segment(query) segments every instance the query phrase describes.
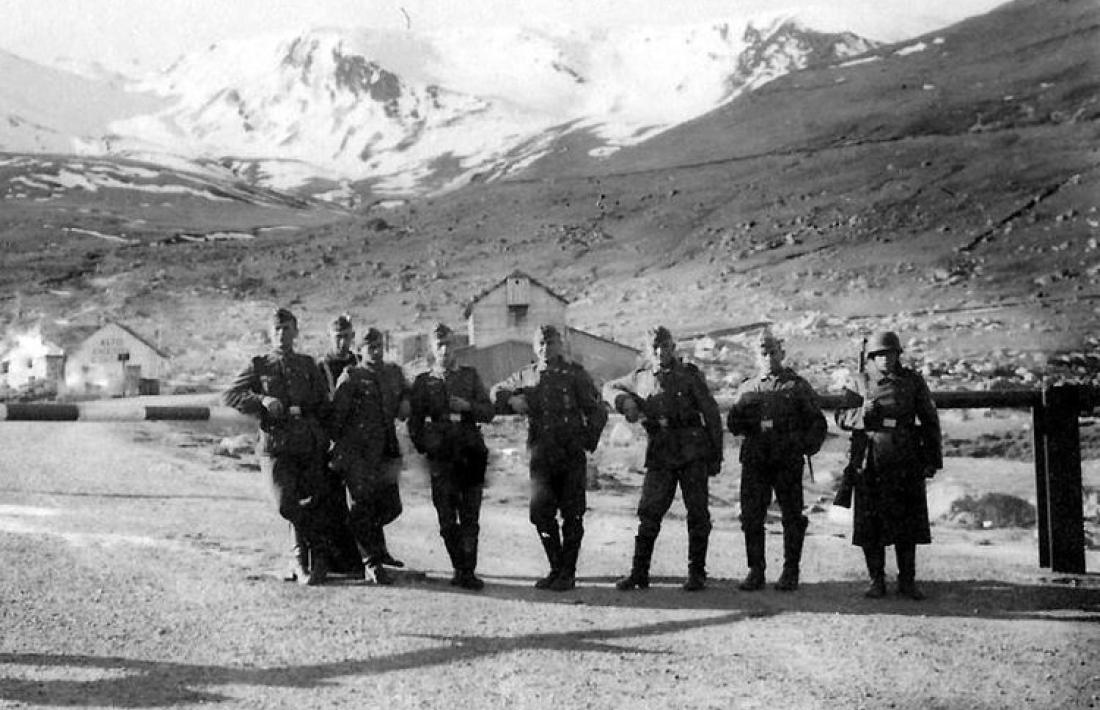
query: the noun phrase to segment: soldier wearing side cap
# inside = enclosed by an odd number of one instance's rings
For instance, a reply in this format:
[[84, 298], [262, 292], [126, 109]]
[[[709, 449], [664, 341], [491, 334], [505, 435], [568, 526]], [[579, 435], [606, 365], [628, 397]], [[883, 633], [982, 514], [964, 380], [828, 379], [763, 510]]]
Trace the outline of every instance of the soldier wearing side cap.
[[384, 360], [385, 349], [383, 332], [373, 327], [367, 330], [361, 347], [362, 367], [379, 382], [382, 398], [382, 405], [385, 427], [385, 445], [383, 449], [383, 484], [375, 494], [373, 505], [379, 525], [380, 560], [385, 566], [404, 567], [404, 563], [390, 555], [385, 537], [384, 527], [398, 518], [403, 510], [399, 486], [400, 473], [402, 469], [402, 454], [396, 431], [396, 421], [406, 421], [411, 411], [409, 398], [410, 388], [401, 366]]
[[852, 544], [862, 547], [871, 583], [864, 596], [878, 599], [886, 595], [885, 576], [885, 546], [894, 545], [898, 570], [897, 594], [917, 601], [925, 597], [915, 580], [916, 546], [931, 543], [925, 480], [942, 467], [941, 431], [937, 411], [926, 383], [919, 373], [901, 364], [902, 347], [897, 333], [886, 331], [875, 334], [868, 343], [866, 372], [860, 373], [845, 391], [851, 406], [837, 411], [837, 422], [843, 428], [852, 432], [851, 466], [855, 474]]
[[296, 579], [310, 585], [322, 584], [326, 580], [333, 548], [331, 531], [321, 504], [326, 485], [324, 456], [328, 440], [321, 423], [328, 406], [326, 386], [313, 358], [293, 351], [298, 332], [297, 318], [288, 310], [279, 308], [274, 314], [271, 325], [273, 349], [270, 353], [254, 357], [223, 394], [224, 403], [243, 413], [258, 416], [260, 429], [257, 450], [261, 469], [269, 479], [279, 513], [300, 532], [305, 545], [296, 550], [293, 562]]
[[409, 395], [410, 411], [407, 427], [413, 446], [427, 458], [431, 479], [432, 501], [437, 513], [440, 531], [454, 570], [451, 584], [473, 590], [481, 590], [485, 584], [476, 574], [480, 512], [488, 454], [478, 425], [493, 420], [494, 407], [476, 370], [468, 366], [458, 366], [454, 354], [455, 339], [452, 329], [438, 322], [429, 334], [431, 369], [414, 379]]
[[333, 440], [332, 465], [341, 474], [351, 500], [350, 525], [355, 537], [366, 556], [366, 563], [377, 584], [391, 585], [394, 580], [384, 565], [404, 566], [388, 554], [383, 528], [401, 513], [401, 505], [396, 486], [396, 470], [392, 463], [397, 445], [393, 422], [405, 393], [404, 379], [398, 367], [396, 380], [381, 359], [381, 332], [371, 328], [362, 342], [363, 364], [351, 366], [344, 370], [336, 382], [329, 428]]
[[[599, 391], [583, 367], [564, 358], [562, 337], [555, 326], [543, 325], [536, 329], [533, 340], [536, 362], [517, 371], [490, 390], [490, 397], [499, 410], [525, 415], [528, 419], [529, 468], [532, 487], [528, 516], [539, 535], [550, 566], [550, 573], [535, 583], [536, 588], [567, 592], [575, 587], [576, 567], [584, 532], [583, 519], [586, 508], [587, 452], [595, 451], [608, 416]], [[560, 527], [557, 518], [559, 511], [562, 519]]]
[[639, 525], [636, 537], [631, 572], [615, 584], [622, 591], [648, 587], [651, 557], [664, 514], [669, 510], [679, 484], [687, 510], [688, 542], [688, 577], [682, 588], [687, 592], [705, 588], [706, 559], [711, 523], [709, 508], [708, 477], [720, 473], [722, 458], [722, 423], [717, 404], [698, 368], [677, 358], [673, 338], [667, 328], [660, 326], [650, 331], [647, 342], [651, 362], [626, 376], [609, 382], [603, 387], [603, 398], [630, 422], [641, 421], [647, 433], [644, 482], [638, 509]]
[[728, 429], [733, 435], [745, 437], [740, 450], [742, 469], [740, 488], [741, 520], [749, 572], [738, 588], [747, 591], [756, 591], [765, 585], [765, 522], [773, 491], [781, 509], [784, 543], [784, 560], [782, 573], [774, 588], [782, 591], [794, 591], [798, 588], [802, 550], [808, 519], [803, 513], [804, 504], [802, 483], [803, 457], [815, 454], [825, 440], [827, 424], [812, 387], [790, 368], [783, 365], [784, 352], [781, 341], [766, 329], [756, 343], [758, 374], [745, 380], [740, 386], [727, 418]]

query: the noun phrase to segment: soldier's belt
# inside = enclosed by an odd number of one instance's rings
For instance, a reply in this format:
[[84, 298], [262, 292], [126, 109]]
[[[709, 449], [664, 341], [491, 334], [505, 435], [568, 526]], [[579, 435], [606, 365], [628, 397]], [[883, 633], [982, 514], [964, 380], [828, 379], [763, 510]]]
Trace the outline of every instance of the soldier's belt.
[[783, 433], [788, 433], [799, 430], [797, 422], [790, 419], [760, 419], [760, 428], [761, 432]]

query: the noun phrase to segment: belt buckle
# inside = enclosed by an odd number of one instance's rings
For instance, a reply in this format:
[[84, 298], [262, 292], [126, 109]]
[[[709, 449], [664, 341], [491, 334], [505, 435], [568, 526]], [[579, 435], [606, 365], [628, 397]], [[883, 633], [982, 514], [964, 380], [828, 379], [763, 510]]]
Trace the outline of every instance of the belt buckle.
[[460, 423], [462, 420], [462, 414], [458, 412], [449, 412], [448, 415], [448, 421], [455, 423]]
[[883, 428], [893, 429], [897, 427], [897, 420], [893, 418], [884, 418], [882, 424]]
[[774, 424], [773, 420], [769, 419], [762, 419], [761, 422], [761, 431], [770, 431], [774, 429]]
[[299, 417], [303, 414], [300, 406], [295, 405], [289, 407], [288, 412], [291, 417]]

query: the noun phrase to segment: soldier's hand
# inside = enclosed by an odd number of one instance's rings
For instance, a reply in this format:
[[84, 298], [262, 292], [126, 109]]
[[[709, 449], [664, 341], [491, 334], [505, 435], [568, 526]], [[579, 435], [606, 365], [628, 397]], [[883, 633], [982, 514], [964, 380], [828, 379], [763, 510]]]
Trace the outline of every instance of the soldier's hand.
[[402, 399], [398, 407], [396, 416], [398, 420], [403, 421], [407, 420], [411, 413], [411, 405], [408, 399]]
[[528, 403], [525, 395], [521, 394], [512, 395], [508, 400], [508, 405], [512, 411], [518, 414], [526, 414], [528, 411]]
[[462, 412], [469, 411], [471, 408], [469, 401], [461, 397], [455, 396], [452, 395], [449, 400], [449, 407], [452, 412]]
[[263, 406], [270, 416], [277, 418], [281, 418], [285, 413], [285, 409], [281, 401], [275, 397], [265, 396], [261, 402]]
[[629, 397], [624, 399], [621, 406], [623, 414], [627, 421], [633, 423], [638, 421], [641, 413], [636, 401], [632, 398]]

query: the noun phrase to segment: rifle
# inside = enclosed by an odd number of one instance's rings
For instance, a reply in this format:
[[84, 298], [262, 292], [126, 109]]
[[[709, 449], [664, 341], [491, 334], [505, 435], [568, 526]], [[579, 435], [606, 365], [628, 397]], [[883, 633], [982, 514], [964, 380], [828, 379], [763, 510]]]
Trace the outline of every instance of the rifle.
[[[868, 438], [862, 427], [862, 422], [861, 427], [852, 431], [849, 454], [849, 460], [844, 469], [842, 478], [833, 500], [833, 505], [845, 508], [850, 508], [852, 504], [853, 491], [863, 467], [868, 445]], [[865, 377], [868, 339], [863, 337], [859, 354], [858, 385], [862, 391], [861, 395], [866, 396]]]

